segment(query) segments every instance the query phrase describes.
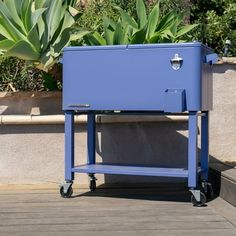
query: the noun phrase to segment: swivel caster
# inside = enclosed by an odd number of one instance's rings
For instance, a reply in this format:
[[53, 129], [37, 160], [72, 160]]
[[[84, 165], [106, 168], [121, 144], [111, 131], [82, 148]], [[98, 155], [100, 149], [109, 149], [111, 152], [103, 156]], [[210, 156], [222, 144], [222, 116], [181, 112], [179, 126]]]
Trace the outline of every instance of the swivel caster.
[[200, 201], [195, 198], [197, 197], [193, 194], [191, 197], [191, 201], [193, 205], [193, 206], [200, 207], [205, 206], [206, 204], [206, 195], [202, 192], [200, 192]]
[[72, 183], [64, 183], [66, 184], [62, 184], [60, 187], [60, 193], [61, 197], [66, 198], [70, 198], [73, 194], [73, 192]]
[[96, 180], [90, 180], [90, 182], [89, 187], [91, 191], [95, 191], [96, 189]]
[[211, 184], [211, 183], [204, 181], [202, 183], [203, 192], [205, 193], [207, 199], [212, 199], [214, 197], [214, 193], [213, 188]]
[[96, 180], [97, 180], [94, 175], [95, 174], [89, 174], [90, 181], [89, 184], [89, 188], [91, 191], [95, 191], [96, 189]]

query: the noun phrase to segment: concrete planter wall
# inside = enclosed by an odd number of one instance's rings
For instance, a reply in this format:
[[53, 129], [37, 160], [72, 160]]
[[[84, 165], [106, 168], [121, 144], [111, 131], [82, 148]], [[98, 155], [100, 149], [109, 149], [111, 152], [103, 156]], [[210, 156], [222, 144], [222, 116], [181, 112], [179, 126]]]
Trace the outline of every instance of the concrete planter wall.
[[227, 59], [227, 63], [218, 64], [214, 66], [214, 88], [213, 99], [214, 103], [213, 112], [211, 113], [210, 140], [211, 143], [210, 148], [210, 152], [212, 156], [220, 160], [231, 163], [232, 165], [236, 166], [236, 118], [235, 120], [236, 112], [236, 58], [232, 59]]
[[[28, 93], [23, 96], [0, 93], [0, 146], [1, 150], [0, 159], [0, 184], [8, 184], [59, 183], [63, 180], [64, 168], [64, 118], [61, 109], [61, 93]], [[165, 166], [182, 166], [186, 164], [187, 160], [187, 117], [118, 117], [104, 117], [97, 117], [97, 157], [100, 161], [120, 163], [128, 163], [153, 164]], [[214, 66], [214, 110], [211, 114], [210, 141], [210, 157], [230, 162], [234, 166], [236, 161], [236, 79], [236, 64], [225, 63]], [[86, 117], [80, 117], [75, 119], [78, 124], [76, 128], [76, 158], [80, 164], [86, 160], [86, 135], [85, 131]], [[136, 177], [130, 176], [99, 176], [99, 183], [128, 182], [148, 182], [165, 181], [165, 179]], [[77, 175], [76, 180], [81, 184], [87, 184], [87, 177], [83, 175]], [[26, 96], [30, 97], [30, 105], [26, 105]]]
[[62, 98], [61, 92], [6, 92], [0, 92], [0, 115], [46, 115], [63, 114], [61, 108], [61, 96]]

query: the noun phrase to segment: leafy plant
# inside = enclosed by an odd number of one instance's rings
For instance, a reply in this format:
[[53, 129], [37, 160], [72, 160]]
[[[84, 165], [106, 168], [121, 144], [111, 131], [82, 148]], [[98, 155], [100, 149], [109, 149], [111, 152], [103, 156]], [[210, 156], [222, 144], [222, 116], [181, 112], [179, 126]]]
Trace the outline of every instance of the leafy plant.
[[201, 0], [194, 2], [194, 3], [191, 9], [191, 22], [198, 23], [200, 27], [198, 31], [194, 31], [193, 33], [196, 38], [211, 47], [215, 49], [218, 54], [223, 54], [226, 40], [231, 40], [232, 45], [229, 49], [229, 56], [236, 56], [236, 4], [235, 0], [208, 0], [210, 1]]
[[136, 5], [137, 21], [131, 16], [126, 11], [119, 7], [114, 7], [119, 11], [120, 17], [117, 23], [108, 17], [104, 17], [103, 21], [103, 25], [104, 31], [102, 35], [96, 31], [84, 37], [86, 44], [91, 45], [101, 45], [124, 44], [134, 44], [170, 42], [182, 42], [184, 36], [190, 31], [197, 26], [196, 24], [192, 25], [183, 25], [184, 13], [178, 13], [174, 10], [165, 15], [161, 20], [160, 15], [160, 3], [159, 1], [152, 9], [148, 15], [147, 10], [145, 4], [143, 0], [137, 0]]
[[77, 28], [84, 28], [97, 31], [102, 34], [103, 30], [102, 24], [103, 22], [103, 17], [106, 16], [111, 19], [115, 21], [117, 21], [119, 17], [119, 13], [117, 11], [113, 6], [115, 5], [119, 6], [127, 11], [129, 14], [134, 15], [135, 5], [136, 0], [104, 0], [100, 1], [94, 0], [90, 0], [85, 6], [83, 5], [79, 5], [79, 10], [83, 13], [80, 19], [76, 24]]
[[0, 2], [0, 52], [6, 56], [14, 56], [33, 63], [41, 70], [48, 71], [58, 60], [61, 54], [62, 49], [70, 43], [71, 39], [70, 31], [72, 27], [79, 15], [73, 6], [76, 4], [76, 0], [5, 0]]
[[[85, 2], [88, 4], [79, 4], [79, 10], [83, 13], [80, 19], [75, 25], [79, 28], [85, 28], [95, 30], [102, 34], [103, 30], [103, 17], [106, 16], [116, 22], [119, 18], [119, 12], [113, 7], [114, 5], [118, 6], [127, 12], [131, 16], [137, 21], [136, 6], [136, 0], [98, 0], [100, 1], [94, 0], [90, 0], [88, 1], [78, 1], [81, 2]], [[178, 12], [182, 12], [183, 11], [187, 12], [186, 18], [189, 18], [190, 12], [189, 14], [190, 5], [188, 2], [192, 0], [178, 0], [180, 1], [172, 0], [162, 0], [160, 12], [161, 17], [165, 15], [169, 12], [174, 9]], [[146, 9], [149, 14], [150, 12], [155, 5], [159, 0], [145, 0]]]
[[[193, 0], [177, 0], [179, 1], [173, 0], [163, 0], [162, 3], [161, 16], [163, 16], [167, 14], [169, 12], [173, 10], [176, 10], [178, 12], [186, 12], [185, 18], [186, 17], [188, 19], [190, 15], [191, 2], [195, 1]], [[156, 3], [159, 0], [151, 0], [151, 1]]]
[[44, 84], [42, 71], [39, 70], [33, 67], [29, 67], [24, 61], [13, 57], [9, 57], [5, 58], [4, 57], [0, 57], [0, 91], [14, 91], [12, 92], [19, 91], [40, 91], [49, 89], [45, 87]]

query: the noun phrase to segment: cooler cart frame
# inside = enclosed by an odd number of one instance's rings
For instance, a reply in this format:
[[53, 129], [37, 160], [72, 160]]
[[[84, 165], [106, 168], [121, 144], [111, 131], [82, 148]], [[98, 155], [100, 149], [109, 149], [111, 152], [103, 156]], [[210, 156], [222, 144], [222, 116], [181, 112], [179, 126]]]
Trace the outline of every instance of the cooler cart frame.
[[[205, 205], [206, 201], [206, 196], [212, 197], [213, 193], [211, 185], [208, 181], [209, 157], [209, 111], [204, 111], [200, 112], [196, 111], [191, 111], [185, 114], [189, 117], [188, 124], [188, 169], [180, 168], [169, 168], [147, 167], [119, 165], [96, 164], [96, 141], [95, 137], [96, 133], [96, 114], [100, 114], [97, 112], [88, 111], [87, 116], [87, 164], [83, 165], [75, 166], [74, 150], [75, 146], [74, 133], [74, 119], [75, 111], [71, 110], [72, 111], [65, 111], [65, 183], [62, 184], [60, 189], [61, 197], [70, 198], [73, 192], [72, 186], [74, 179], [74, 173], [87, 173], [90, 178], [90, 190], [93, 191], [96, 189], [96, 181], [95, 174], [117, 174], [149, 176], [168, 177], [178, 177], [187, 179], [189, 189], [192, 194], [191, 200], [194, 206], [200, 206]], [[198, 117], [201, 116], [201, 124], [200, 133], [201, 145], [200, 158], [198, 162]], [[151, 115], [157, 114], [168, 115], [165, 113], [158, 113], [152, 112]], [[128, 111], [123, 114], [130, 114]], [[178, 115], [180, 114], [175, 114], [171, 113], [171, 115]], [[144, 114], [147, 115], [146, 111]]]
[[[72, 186], [75, 173], [87, 173], [90, 178], [90, 190], [96, 190], [96, 174], [117, 174], [184, 178], [188, 180], [188, 187], [192, 194], [192, 201], [195, 206], [203, 206], [206, 201], [206, 195], [213, 196], [212, 186], [208, 181], [209, 157], [209, 113], [213, 105], [212, 65], [217, 61], [217, 55], [209, 48], [198, 42], [173, 44], [126, 45], [83, 47], [69, 47], [64, 50], [63, 61], [63, 109], [65, 113], [65, 183], [61, 185], [60, 192], [62, 197], [70, 197], [73, 192]], [[120, 111], [120, 115], [134, 114], [139, 115], [185, 115], [189, 116], [188, 125], [189, 136], [188, 141], [188, 168], [166, 168], [120, 165], [97, 164], [95, 158], [95, 144], [96, 124], [95, 119], [97, 114], [118, 114], [114, 111]], [[86, 165], [74, 166], [74, 114], [87, 114], [88, 118], [87, 127], [87, 144], [88, 160]], [[201, 117], [201, 149], [200, 166], [198, 162], [198, 116]], [[80, 72], [78, 76], [78, 65], [80, 65]]]

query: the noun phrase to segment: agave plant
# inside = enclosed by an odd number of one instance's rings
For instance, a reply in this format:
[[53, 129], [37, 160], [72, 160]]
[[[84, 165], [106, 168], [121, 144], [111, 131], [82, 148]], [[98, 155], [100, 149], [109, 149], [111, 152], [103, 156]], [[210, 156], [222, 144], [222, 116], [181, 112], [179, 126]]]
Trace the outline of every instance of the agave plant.
[[174, 10], [170, 12], [161, 19], [160, 18], [160, 1], [153, 7], [152, 11], [148, 14], [143, 0], [137, 0], [136, 3], [137, 21], [125, 11], [119, 7], [115, 6], [115, 8], [120, 12], [120, 18], [118, 22], [114, 22], [114, 21], [106, 17], [103, 19], [103, 23], [104, 33], [100, 34], [97, 32], [93, 32], [89, 34], [84, 37], [86, 44], [91, 45], [101, 45], [124, 44], [133, 44], [156, 43], [179, 42], [184, 42], [183, 37], [190, 31], [197, 26], [196, 24], [192, 25], [183, 25], [184, 13], [178, 13]]
[[0, 0], [0, 52], [6, 56], [13, 56], [33, 63], [42, 70], [47, 71], [53, 67], [53, 66], [59, 59], [62, 49], [70, 43], [71, 39], [70, 31], [75, 21], [80, 16], [74, 7], [76, 0], [6, 0], [2, 1]]

